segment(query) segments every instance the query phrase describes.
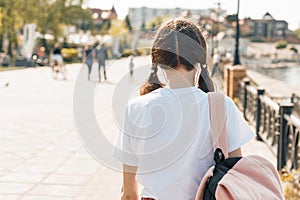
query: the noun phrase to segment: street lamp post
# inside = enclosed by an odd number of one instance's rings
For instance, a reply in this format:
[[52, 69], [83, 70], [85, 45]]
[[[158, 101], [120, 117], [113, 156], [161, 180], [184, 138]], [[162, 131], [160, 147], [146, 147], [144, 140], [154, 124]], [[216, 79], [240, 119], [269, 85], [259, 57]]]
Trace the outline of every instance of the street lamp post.
[[[214, 53], [213, 52], [214, 48], [218, 49], [218, 38], [217, 38], [219, 30], [220, 16], [221, 10], [220, 6], [222, 5], [219, 3], [217, 3], [217, 8], [212, 9], [210, 15], [211, 23], [211, 40], [212, 48], [211, 46], [212, 52], [211, 50], [211, 55], [212, 57]], [[213, 42], [214, 41], [216, 42]]]
[[213, 38], [212, 25], [208, 23], [205, 25], [205, 28], [210, 36], [211, 38], [210, 42], [211, 46], [211, 51], [210, 49], [211, 57], [213, 57]]
[[237, 12], [236, 17], [236, 36], [235, 40], [236, 38], [235, 51], [234, 61], [233, 65], [239, 65], [241, 64], [239, 54], [239, 41], [240, 33], [239, 18], [239, 14], [240, 0], [238, 0]]

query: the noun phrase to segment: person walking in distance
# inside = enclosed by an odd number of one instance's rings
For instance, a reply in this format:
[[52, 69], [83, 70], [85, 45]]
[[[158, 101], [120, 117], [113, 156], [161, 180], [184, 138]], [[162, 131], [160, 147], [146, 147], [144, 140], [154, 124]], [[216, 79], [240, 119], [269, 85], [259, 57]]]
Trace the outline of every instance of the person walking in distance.
[[214, 54], [212, 59], [213, 63], [213, 67], [211, 75], [212, 78], [219, 69], [219, 67], [221, 60], [220, 53], [219, 55], [218, 49], [214, 49]]
[[62, 68], [63, 64], [63, 62], [62, 51], [59, 43], [55, 43], [54, 47], [51, 51], [52, 57], [51, 59], [52, 65], [55, 65], [53, 66], [57, 65], [57, 67]]
[[131, 55], [129, 57], [129, 68], [131, 78], [133, 76], [134, 62], [133, 64], [134, 57], [135, 56]]
[[62, 52], [62, 48], [61, 48], [59, 43], [55, 43], [54, 47], [51, 51], [50, 63], [51, 65], [53, 78], [56, 79], [60, 73], [62, 75], [64, 80], [66, 80], [67, 79], [66, 74], [66, 68], [64, 66], [63, 56]]
[[[150, 75], [140, 89], [140, 95], [130, 100], [124, 112], [123, 127], [117, 140], [114, 151], [114, 157], [123, 163], [123, 190], [120, 200], [191, 200], [195, 199], [198, 187], [207, 170], [214, 164], [213, 154], [214, 150], [211, 135], [208, 93], [214, 91], [214, 85], [209, 75], [207, 67], [207, 47], [206, 42], [198, 26], [189, 20], [181, 18], [175, 18], [162, 23], [155, 36], [151, 51], [152, 66]], [[241, 146], [247, 142], [255, 136], [232, 100], [228, 97], [224, 97], [226, 112], [226, 126], [228, 151], [230, 157], [241, 155]], [[160, 67], [167, 81], [167, 86], [163, 86], [156, 74]], [[144, 187], [139, 195], [139, 184]]]
[[92, 68], [93, 62], [92, 45], [88, 45], [85, 50], [84, 53], [84, 61], [88, 68], [88, 80], [90, 80], [90, 76]]
[[102, 44], [98, 45], [95, 52], [98, 63], [98, 70], [99, 82], [101, 82], [101, 68], [103, 68], [103, 71], [104, 79], [107, 80], [106, 71], [106, 60], [108, 59], [107, 50], [103, 42]]

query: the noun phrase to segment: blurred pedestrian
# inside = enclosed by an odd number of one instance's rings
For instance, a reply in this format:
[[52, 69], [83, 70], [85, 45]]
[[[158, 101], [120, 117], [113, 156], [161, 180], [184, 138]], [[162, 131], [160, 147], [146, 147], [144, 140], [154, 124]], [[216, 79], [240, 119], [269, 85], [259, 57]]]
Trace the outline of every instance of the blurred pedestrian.
[[232, 55], [231, 50], [228, 50], [226, 53], [226, 57], [228, 60], [232, 60]]
[[51, 65], [54, 67], [58, 67], [60, 70], [63, 66], [63, 60], [61, 48], [59, 43], [55, 43], [54, 47], [51, 51], [52, 56], [51, 57]]
[[[55, 43], [55, 44], [52, 50], [51, 49], [50, 58], [51, 58], [50, 65], [52, 69], [52, 75], [54, 79], [57, 79], [60, 73], [62, 76], [64, 81], [65, 80], [67, 79], [66, 74], [66, 68], [64, 65], [63, 55], [62, 50], [60, 43]], [[40, 59], [37, 53], [36, 55], [38, 59], [35, 61], [37, 62], [41, 65], [43, 65], [41, 57]], [[43, 51], [43, 48], [42, 49]]]
[[221, 59], [220, 55], [218, 51], [218, 49], [214, 49], [214, 54], [212, 59], [213, 61], [213, 68], [211, 73], [211, 77], [213, 77], [216, 72], [218, 71]]
[[84, 61], [88, 68], [88, 80], [90, 80], [90, 76], [92, 68], [93, 62], [93, 57], [92, 52], [93, 48], [92, 50], [92, 45], [88, 45], [85, 50], [84, 53]]
[[2, 66], [8, 67], [10, 64], [10, 55], [6, 52], [4, 52], [1, 57], [1, 62]]
[[105, 65], [107, 58], [108, 60], [107, 50], [103, 42], [102, 44], [98, 45], [95, 52], [97, 61], [98, 63], [98, 70], [99, 82], [101, 82], [101, 68], [103, 68], [103, 71], [104, 79], [107, 80], [106, 71], [106, 65]]
[[83, 51], [82, 47], [78, 46], [77, 49], [78, 54], [78, 58], [82, 61], [83, 55]]
[[132, 55], [130, 56], [129, 57], [129, 67], [130, 75], [133, 76], [134, 62], [133, 64], [134, 56]]

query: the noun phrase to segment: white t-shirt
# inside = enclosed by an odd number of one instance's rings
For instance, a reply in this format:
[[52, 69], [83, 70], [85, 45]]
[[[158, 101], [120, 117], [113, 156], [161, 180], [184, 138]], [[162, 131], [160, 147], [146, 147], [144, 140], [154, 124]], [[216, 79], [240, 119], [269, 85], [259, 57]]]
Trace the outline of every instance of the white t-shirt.
[[[117, 141], [114, 156], [124, 164], [132, 166], [138, 166], [137, 179], [140, 184], [144, 187], [140, 197], [146, 197], [153, 198], [157, 200], [194, 200], [199, 185], [201, 180], [208, 168], [214, 164], [213, 157], [213, 147], [211, 135], [209, 112], [209, 104], [207, 94], [195, 87], [174, 89], [166, 88], [158, 89], [146, 95], [135, 98], [128, 103], [125, 113], [123, 129]], [[231, 99], [226, 97], [225, 102], [228, 151], [231, 152], [240, 147], [254, 137], [254, 134]]]

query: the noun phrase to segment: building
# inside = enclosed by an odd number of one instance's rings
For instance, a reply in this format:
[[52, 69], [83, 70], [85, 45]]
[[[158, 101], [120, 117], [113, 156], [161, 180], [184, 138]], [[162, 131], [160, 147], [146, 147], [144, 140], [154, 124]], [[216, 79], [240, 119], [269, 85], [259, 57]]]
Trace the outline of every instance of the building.
[[110, 25], [112, 20], [117, 19], [118, 16], [114, 7], [113, 5], [112, 8], [108, 10], [101, 9], [97, 8], [89, 8], [89, 11], [92, 15], [93, 23], [95, 27], [99, 30], [106, 24], [106, 28], [104, 29], [109, 29]]
[[96, 26], [103, 23], [104, 20], [106, 20], [110, 21], [115, 19], [118, 18], [117, 12], [116, 11], [114, 7], [114, 6], [109, 10], [105, 10], [97, 8], [89, 8], [89, 10], [92, 15], [94, 25], [96, 25]]
[[129, 13], [128, 11], [129, 18], [133, 27], [136, 28], [140, 28], [144, 22], [144, 24], [146, 24], [153, 19], [158, 16], [163, 16], [180, 17], [178, 16], [188, 17], [192, 20], [198, 23], [199, 16], [209, 16], [211, 12], [211, 10], [207, 9], [188, 9], [190, 10], [180, 8], [168, 9], [158, 8], [154, 8], [143, 7], [139, 8], [129, 8]]
[[117, 14], [115, 9], [113, 5], [112, 8], [108, 10], [101, 9], [97, 8], [89, 8], [90, 13], [91, 12], [93, 20], [96, 22], [98, 21], [99, 22], [104, 19], [108, 19], [112, 20], [117, 18]]
[[288, 28], [288, 24], [286, 21], [282, 20], [277, 20], [273, 18], [271, 14], [267, 12], [263, 17], [262, 19], [257, 19], [245, 18], [245, 19], [241, 21], [241, 32], [242, 36], [247, 37], [257, 38], [268, 39], [285, 39], [287, 36], [289, 32]]

